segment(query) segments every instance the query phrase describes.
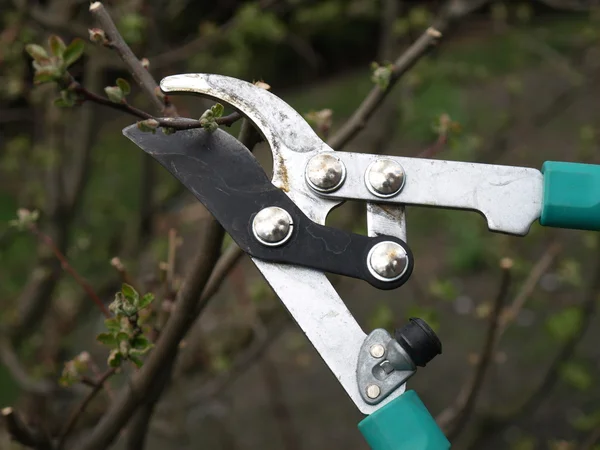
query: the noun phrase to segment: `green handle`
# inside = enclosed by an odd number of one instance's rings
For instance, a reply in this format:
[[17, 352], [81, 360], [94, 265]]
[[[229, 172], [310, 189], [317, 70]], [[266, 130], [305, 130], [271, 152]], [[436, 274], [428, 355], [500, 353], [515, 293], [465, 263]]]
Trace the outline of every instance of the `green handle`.
[[372, 450], [446, 450], [450, 448], [450, 443], [446, 438], [425, 406], [419, 398], [415, 391], [407, 391], [360, 422], [358, 427]]
[[600, 231], [600, 165], [548, 161], [543, 164], [542, 171], [544, 175], [542, 213], [540, 219], [540, 223], [545, 226]]

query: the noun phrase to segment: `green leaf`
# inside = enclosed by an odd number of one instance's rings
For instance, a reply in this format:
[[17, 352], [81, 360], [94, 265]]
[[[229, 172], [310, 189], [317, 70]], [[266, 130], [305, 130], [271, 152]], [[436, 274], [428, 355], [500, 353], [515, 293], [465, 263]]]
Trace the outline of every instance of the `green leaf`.
[[112, 350], [110, 354], [107, 361], [109, 366], [113, 368], [116, 368], [121, 366], [123, 359], [123, 355], [117, 350]]
[[130, 285], [126, 283], [123, 283], [122, 286], [121, 291], [125, 298], [125, 299], [128, 303], [137, 307], [139, 300], [139, 295], [137, 291]]
[[43, 69], [37, 71], [34, 76], [34, 83], [39, 84], [56, 81], [61, 76], [61, 72], [57, 68], [53, 66], [48, 66]]
[[552, 315], [546, 319], [546, 329], [552, 336], [560, 342], [564, 342], [574, 336], [580, 329], [583, 317], [581, 309], [574, 306], [572, 307], [566, 308]]
[[217, 103], [211, 107], [211, 111], [212, 111], [214, 117], [217, 118], [222, 117], [222, 116], [224, 112], [224, 107], [222, 104], [218, 103]]
[[138, 306], [139, 309], [143, 309], [147, 307], [153, 302], [155, 298], [153, 294], [151, 293], [146, 293], [140, 300]]
[[131, 342], [132, 347], [140, 353], [144, 353], [148, 351], [153, 345], [151, 341], [146, 337], [142, 335], [138, 336], [136, 336]]
[[83, 53], [85, 48], [85, 44], [83, 40], [79, 38], [75, 38], [64, 51], [63, 56], [65, 67], [68, 67], [75, 63], [81, 57]]
[[137, 122], [137, 125], [136, 123], [138, 129], [144, 132], [148, 132], [155, 133], [157, 128], [159, 127], [159, 123], [157, 120], [153, 119], [145, 119], [147, 120]]
[[121, 90], [125, 96], [129, 94], [131, 90], [129, 83], [124, 79], [122, 78], [117, 78], [116, 83], [117, 85]]
[[115, 314], [116, 315], [121, 314], [123, 309], [124, 299], [124, 298], [123, 294], [119, 291], [115, 293], [115, 298], [109, 305], [109, 310]]
[[122, 90], [117, 86], [108, 86], [104, 88], [106, 94], [110, 101], [114, 102], [115, 103], [123, 103], [124, 97]]
[[101, 343], [105, 345], [113, 348], [117, 346], [118, 344], [116, 337], [113, 334], [109, 333], [102, 333], [97, 336], [97, 340]]
[[561, 377], [566, 383], [579, 390], [584, 391], [589, 389], [593, 385], [594, 381], [593, 377], [588, 368], [583, 364], [575, 362], [565, 362], [560, 366], [559, 373]]
[[59, 36], [55, 35], [51, 35], [48, 40], [49, 47], [53, 55], [62, 59], [65, 51], [67, 47], [63, 40]]
[[109, 332], [114, 333], [118, 333], [121, 329], [120, 320], [116, 318], [109, 318], [104, 321], [104, 323]]
[[371, 81], [377, 85], [382, 90], [386, 90], [388, 87], [391, 79], [393, 66], [389, 64], [382, 66], [376, 63], [372, 63], [372, 72]]
[[214, 131], [219, 127], [215, 120], [215, 116], [213, 110], [214, 105], [211, 109], [206, 110], [202, 115], [199, 120], [202, 127], [210, 132]]
[[129, 341], [130, 337], [130, 335], [125, 332], [121, 331], [122, 332], [118, 332], [116, 336], [116, 340], [118, 343], [126, 341]]
[[60, 107], [72, 107], [75, 103], [76, 97], [75, 95], [72, 91], [65, 89], [61, 91], [61, 97], [57, 99], [54, 101], [54, 105]]
[[135, 364], [138, 368], [141, 368], [143, 365], [143, 360], [137, 356], [135, 355], [130, 354], [129, 356], [129, 360]]
[[39, 61], [47, 59], [49, 57], [46, 51], [42, 46], [35, 44], [28, 44], [25, 48], [26, 52], [36, 61]]

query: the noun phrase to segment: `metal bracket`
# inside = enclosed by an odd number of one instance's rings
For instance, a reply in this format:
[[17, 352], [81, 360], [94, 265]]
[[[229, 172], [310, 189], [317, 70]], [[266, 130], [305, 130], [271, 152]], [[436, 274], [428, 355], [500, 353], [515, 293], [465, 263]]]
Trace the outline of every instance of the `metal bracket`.
[[408, 380], [416, 372], [416, 366], [410, 357], [395, 339], [384, 329], [376, 329], [367, 336], [362, 345], [359, 353], [357, 369], [357, 381], [360, 394], [365, 402], [372, 405], [378, 404]]

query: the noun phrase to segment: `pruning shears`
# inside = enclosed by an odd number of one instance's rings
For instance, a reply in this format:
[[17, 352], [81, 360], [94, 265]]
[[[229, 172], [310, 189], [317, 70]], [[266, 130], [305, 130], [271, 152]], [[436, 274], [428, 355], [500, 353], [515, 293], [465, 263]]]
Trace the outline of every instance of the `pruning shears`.
[[[344, 152], [336, 152], [321, 140], [299, 113], [268, 90], [238, 79], [214, 74], [183, 74], [165, 77], [159, 86], [165, 94], [195, 94], [226, 102], [254, 124], [273, 152], [273, 175], [271, 181], [250, 151], [230, 134], [220, 130], [189, 129], [172, 134], [143, 132], [134, 125], [125, 128], [124, 134], [155, 159], [196, 196], [215, 217], [242, 250], [249, 255], [360, 411], [367, 416], [358, 427], [373, 450], [448, 450], [450, 444], [414, 390], [406, 391], [406, 381], [443, 350], [439, 339], [424, 321], [415, 317], [392, 335], [383, 328], [364, 333], [324, 273], [332, 273], [361, 279], [379, 289], [397, 289], [409, 279], [415, 260], [406, 239], [405, 205], [416, 205], [477, 211], [484, 216], [489, 230], [523, 237], [537, 219], [544, 226], [600, 231], [600, 165], [548, 161], [540, 169]], [[327, 213], [346, 200], [366, 201], [368, 236], [325, 226]]]

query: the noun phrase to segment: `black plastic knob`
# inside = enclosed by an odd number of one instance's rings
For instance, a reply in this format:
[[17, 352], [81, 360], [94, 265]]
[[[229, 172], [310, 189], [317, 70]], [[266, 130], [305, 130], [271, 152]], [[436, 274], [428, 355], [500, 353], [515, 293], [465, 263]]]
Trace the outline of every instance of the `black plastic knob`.
[[420, 318], [410, 318], [408, 324], [399, 329], [395, 330], [395, 338], [400, 345], [408, 354], [417, 366], [423, 367], [437, 355], [442, 353], [442, 345], [440, 340], [428, 324]]

